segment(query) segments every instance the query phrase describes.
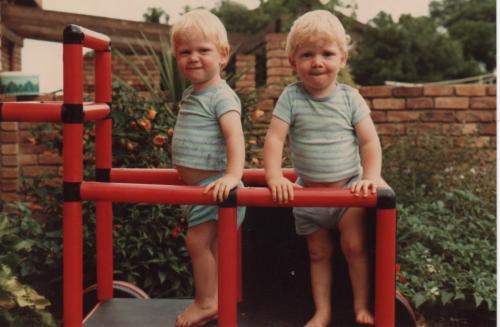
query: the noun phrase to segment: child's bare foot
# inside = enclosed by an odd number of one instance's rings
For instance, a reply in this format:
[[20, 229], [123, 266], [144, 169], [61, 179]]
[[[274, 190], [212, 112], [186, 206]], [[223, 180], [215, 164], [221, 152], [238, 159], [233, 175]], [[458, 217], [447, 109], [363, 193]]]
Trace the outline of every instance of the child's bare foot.
[[361, 310], [357, 310], [357, 312], [355, 314], [356, 323], [361, 324], [369, 325], [373, 325], [374, 323], [374, 318], [370, 311], [366, 309], [359, 309]]
[[314, 316], [309, 320], [305, 326], [306, 327], [326, 327], [329, 325], [330, 321], [330, 314], [328, 313], [323, 314], [318, 312], [316, 312]]
[[185, 309], [182, 313], [177, 316], [175, 327], [195, 327], [202, 326], [211, 320], [215, 319], [217, 316], [217, 303], [203, 306], [194, 301], [190, 306]]

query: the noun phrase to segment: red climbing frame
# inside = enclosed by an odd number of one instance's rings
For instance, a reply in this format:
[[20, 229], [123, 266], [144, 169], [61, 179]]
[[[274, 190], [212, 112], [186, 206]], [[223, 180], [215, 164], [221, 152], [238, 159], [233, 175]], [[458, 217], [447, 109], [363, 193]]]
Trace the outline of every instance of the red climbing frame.
[[[64, 187], [63, 230], [64, 326], [82, 326], [82, 287], [83, 283], [82, 250], [82, 201], [96, 201], [97, 294], [100, 303], [113, 298], [112, 215], [112, 202], [183, 204], [213, 204], [211, 194], [201, 194], [202, 187], [184, 186], [176, 171], [171, 169], [112, 169], [111, 133], [112, 125], [109, 115], [111, 104], [111, 62], [110, 41], [108, 37], [71, 24], [64, 31], [64, 92], [63, 103], [58, 102], [4, 103], [0, 106], [0, 121], [63, 122], [63, 175]], [[307, 188], [296, 190], [295, 199], [286, 206], [311, 206], [376, 207], [375, 322], [377, 326], [395, 326], [395, 293], [396, 214], [394, 193], [389, 189], [379, 189], [376, 195], [371, 195], [365, 198], [353, 196], [349, 190], [334, 190], [326, 188]], [[236, 221], [236, 206], [278, 206], [271, 198], [270, 191], [265, 187], [244, 188], [233, 191], [229, 199], [219, 206], [219, 326], [237, 327], [237, 302], [240, 297], [241, 272]], [[83, 122], [96, 119], [96, 182], [83, 181]], [[83, 103], [83, 47], [95, 49], [95, 103]], [[252, 185], [265, 185], [263, 170], [244, 170], [244, 183]], [[283, 171], [287, 178], [296, 178], [292, 169]]]

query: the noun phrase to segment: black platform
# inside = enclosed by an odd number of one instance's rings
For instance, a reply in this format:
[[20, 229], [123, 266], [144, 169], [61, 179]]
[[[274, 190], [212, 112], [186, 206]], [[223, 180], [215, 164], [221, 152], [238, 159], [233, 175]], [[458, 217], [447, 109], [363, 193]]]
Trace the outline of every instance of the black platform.
[[[192, 300], [164, 299], [132, 299], [116, 298], [109, 301], [102, 303], [98, 308], [84, 324], [85, 327], [160, 327], [164, 327], [175, 326], [175, 318], [181, 312], [190, 304]], [[296, 322], [296, 315], [290, 315], [276, 307], [262, 307], [256, 311], [243, 304], [238, 307], [238, 326], [245, 327], [262, 327], [266, 326], [293, 327], [303, 326], [303, 323]], [[217, 322], [215, 321], [206, 325], [212, 327], [217, 326]]]

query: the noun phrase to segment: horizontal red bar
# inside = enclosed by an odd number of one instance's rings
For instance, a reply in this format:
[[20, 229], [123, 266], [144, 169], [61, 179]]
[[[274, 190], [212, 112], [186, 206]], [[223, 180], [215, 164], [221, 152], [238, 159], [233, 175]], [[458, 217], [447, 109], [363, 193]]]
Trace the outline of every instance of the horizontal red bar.
[[[139, 203], [187, 204], [214, 204], [211, 193], [207, 194], [202, 193], [203, 187], [191, 186], [113, 183], [89, 182], [83, 182], [81, 188], [81, 200]], [[242, 206], [283, 207], [305, 207], [309, 206], [318, 207], [375, 207], [377, 202], [376, 195], [370, 195], [365, 198], [355, 196], [347, 189], [317, 188], [307, 188], [295, 190], [295, 199], [286, 204], [280, 205], [272, 200], [270, 190], [264, 187], [256, 188], [244, 188], [237, 189], [237, 204]]]
[[160, 185], [144, 184], [107, 183], [93, 182], [82, 182], [80, 193], [82, 200], [99, 201], [125, 202], [132, 203], [144, 203], [183, 204], [213, 204], [213, 202], [211, 194], [202, 194], [203, 187], [193, 186]]
[[358, 196], [353, 195], [349, 189], [319, 188], [303, 188], [294, 190], [294, 199], [285, 204], [279, 204], [272, 200], [271, 192], [268, 188], [260, 187], [254, 188], [250, 187], [246, 187], [237, 190], [237, 200], [238, 204], [243, 206], [274, 207], [376, 207], [377, 203], [377, 199], [376, 194], [370, 195], [366, 197]]
[[[62, 122], [61, 113], [61, 108], [64, 102], [58, 101], [52, 102], [4, 102], [2, 105], [2, 121], [25, 122]], [[87, 102], [82, 106], [85, 114], [85, 121], [97, 120], [106, 118], [109, 115], [110, 109], [108, 104]]]
[[[265, 169], [245, 169], [243, 175], [243, 183], [247, 186], [265, 186], [267, 185], [265, 177]], [[291, 181], [295, 181], [297, 177], [293, 168], [282, 168], [282, 172], [285, 177]]]
[[[153, 169], [147, 168], [143, 169], [127, 168], [113, 168], [111, 171], [110, 178], [110, 182], [130, 183], [157, 184], [179, 185], [183, 185], [184, 183], [178, 174], [177, 169]], [[266, 185], [264, 169], [244, 169], [243, 176], [243, 183], [247, 186], [264, 186]], [[294, 170], [290, 168], [282, 169], [285, 177], [295, 182], [296, 176]]]
[[107, 118], [110, 112], [110, 109], [108, 104], [102, 103], [90, 103], [88, 104], [84, 104], [84, 117], [85, 121], [90, 121], [99, 120]]
[[108, 36], [93, 31], [82, 27], [80, 27], [80, 28], [84, 35], [83, 46], [90, 48], [97, 51], [107, 51], [109, 48], [111, 40]]
[[4, 102], [2, 105], [2, 121], [27, 122], [61, 122], [61, 110], [62, 102], [49, 102], [45, 103], [39, 102]]
[[153, 184], [176, 185], [183, 185], [185, 184], [182, 180], [178, 174], [177, 170], [173, 169], [163, 169], [141, 168], [112, 168], [110, 174], [110, 181], [118, 183], [132, 183]]

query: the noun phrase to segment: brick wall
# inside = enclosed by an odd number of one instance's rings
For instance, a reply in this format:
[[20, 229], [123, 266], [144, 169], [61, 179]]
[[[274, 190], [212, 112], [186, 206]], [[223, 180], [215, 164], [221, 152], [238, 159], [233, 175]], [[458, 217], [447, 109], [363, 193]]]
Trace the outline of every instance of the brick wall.
[[[60, 177], [62, 176], [61, 158], [59, 154], [45, 147], [39, 135], [32, 135], [31, 129], [36, 126], [40, 126], [33, 123], [15, 122], [0, 122], [0, 200], [9, 201], [15, 201], [21, 199], [20, 190], [22, 178], [28, 178], [37, 176], [48, 173], [60, 176], [55, 178], [50, 182], [56, 184], [61, 181]], [[45, 95], [33, 99], [33, 101], [61, 101], [60, 97], [55, 97], [51, 95]], [[16, 101], [16, 97], [10, 96], [0, 96], [0, 102], [7, 102]], [[47, 131], [48, 135], [53, 131]]]
[[[160, 73], [156, 67], [154, 60], [151, 56], [143, 55], [134, 55], [128, 56], [124, 59], [115, 54], [112, 59], [113, 80], [119, 79], [138, 90], [146, 90], [139, 74], [135, 72], [131, 65], [132, 64], [136, 65], [140, 72], [152, 86], [159, 89], [159, 79]], [[86, 93], [92, 93], [94, 89], [94, 58], [92, 52], [84, 57], [84, 89]]]

